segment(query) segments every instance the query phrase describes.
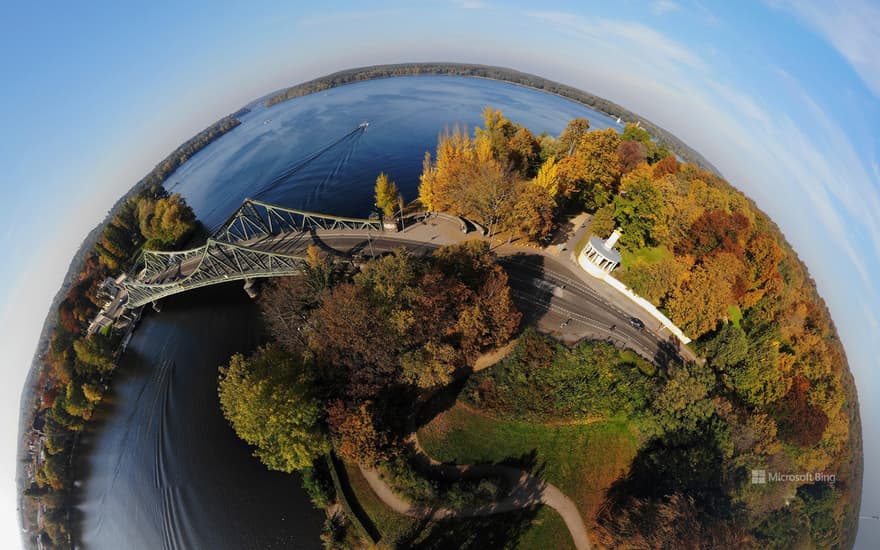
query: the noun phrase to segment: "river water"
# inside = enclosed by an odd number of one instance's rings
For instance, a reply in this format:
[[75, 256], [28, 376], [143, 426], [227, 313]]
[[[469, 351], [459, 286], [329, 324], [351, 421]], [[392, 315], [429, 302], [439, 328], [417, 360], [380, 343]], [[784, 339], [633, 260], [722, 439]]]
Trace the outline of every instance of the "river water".
[[[78, 459], [78, 531], [86, 549], [223, 549], [318, 548], [323, 515], [312, 507], [296, 476], [267, 471], [223, 420], [216, 393], [217, 368], [235, 352], [247, 352], [263, 341], [257, 309], [237, 283], [206, 288], [164, 300], [161, 314], [146, 313], [123, 357], [112, 388], [83, 439]], [[480, 123], [481, 110], [490, 105], [536, 132], [558, 134], [572, 117], [588, 117], [593, 128], [617, 127], [610, 118], [562, 98], [518, 86], [475, 78], [422, 76], [386, 79], [353, 84], [289, 101], [269, 108], [256, 104], [241, 125], [194, 156], [170, 177], [166, 187], [183, 195], [207, 227], [219, 225], [247, 196], [302, 209], [348, 216], [366, 216], [371, 211], [374, 181], [380, 170], [390, 174], [407, 200], [415, 199], [424, 152], [434, 150], [439, 132], [458, 124], [471, 130]], [[351, 133], [362, 121], [370, 121], [366, 131]]]

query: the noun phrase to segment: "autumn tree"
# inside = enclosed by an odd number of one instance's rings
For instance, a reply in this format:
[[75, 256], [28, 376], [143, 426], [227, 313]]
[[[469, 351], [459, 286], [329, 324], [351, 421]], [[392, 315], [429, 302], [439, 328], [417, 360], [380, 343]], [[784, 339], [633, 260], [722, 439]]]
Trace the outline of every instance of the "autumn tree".
[[558, 165], [553, 155], [545, 160], [539, 169], [536, 176], [533, 181], [535, 185], [541, 188], [553, 199], [570, 194], [571, 190], [562, 186], [563, 180], [560, 178]]
[[229, 365], [220, 369], [218, 392], [223, 413], [239, 437], [255, 447], [254, 454], [270, 469], [290, 472], [311, 466], [314, 459], [328, 450], [328, 445], [319, 423], [323, 413], [320, 401], [316, 398], [311, 373], [301, 360], [274, 346], [260, 347], [250, 358], [237, 353], [230, 360]]
[[399, 191], [395, 183], [382, 171], [376, 179], [375, 190], [375, 203], [382, 211], [386, 218], [391, 218], [393, 215], [398, 202]]
[[616, 227], [615, 208], [613, 204], [609, 204], [599, 209], [593, 214], [590, 226], [591, 233], [598, 236], [605, 237], [611, 234]]
[[692, 269], [687, 279], [680, 284], [678, 288], [672, 291], [666, 304], [672, 320], [688, 334], [692, 337], [698, 337], [714, 329], [719, 319], [725, 316], [732, 292], [730, 284], [723, 281], [717, 281], [713, 276], [704, 266], [698, 265]]
[[668, 175], [675, 175], [678, 171], [680, 164], [674, 155], [668, 155], [653, 165], [653, 179], [658, 180]]
[[508, 151], [507, 156], [512, 169], [518, 173], [523, 177], [529, 177], [535, 173], [535, 169], [540, 162], [540, 143], [527, 127], [518, 127], [516, 131], [510, 139], [508, 143]]
[[478, 132], [477, 139], [472, 139], [456, 127], [453, 133], [441, 135], [438, 144], [436, 158], [432, 163], [430, 156], [426, 154], [419, 190], [421, 203], [430, 211], [441, 211], [474, 219], [489, 230], [490, 235], [496, 231], [499, 225], [505, 225], [505, 216], [509, 216], [517, 196], [519, 182], [514, 176], [496, 156], [495, 149], [501, 129], [496, 128], [491, 131]]
[[618, 147], [617, 152], [622, 175], [629, 173], [646, 160], [646, 150], [644, 145], [635, 141], [621, 141]]
[[451, 376], [456, 367], [460, 363], [458, 351], [450, 345], [434, 341], [429, 341], [423, 346], [413, 351], [403, 354], [400, 359], [402, 376], [405, 381], [420, 388], [429, 388], [446, 384], [451, 380]]
[[501, 159], [506, 159], [509, 151], [509, 143], [517, 131], [517, 126], [505, 117], [501, 110], [494, 109], [491, 107], [486, 107], [482, 113], [483, 123], [483, 127], [475, 129], [476, 139], [484, 138], [489, 145], [494, 158]]
[[525, 239], [535, 242], [541, 242], [551, 233], [554, 224], [555, 202], [545, 188], [536, 183], [527, 183], [521, 188], [508, 223], [511, 230], [515, 231]]
[[162, 249], [174, 246], [182, 242], [193, 232], [196, 226], [195, 215], [182, 196], [175, 194], [157, 199], [145, 198], [141, 199], [137, 206], [139, 221], [140, 232], [147, 241], [145, 248]]
[[810, 381], [801, 374], [796, 374], [792, 380], [791, 387], [779, 403], [775, 411], [775, 417], [779, 426], [779, 433], [781, 438], [786, 441], [805, 448], [815, 445], [820, 441], [828, 424], [828, 418], [821, 408], [809, 402], [809, 394], [811, 387]]
[[328, 407], [327, 421], [335, 450], [343, 460], [371, 468], [389, 459], [392, 451], [392, 439], [386, 431], [379, 427], [374, 417], [372, 403], [365, 403], [352, 407], [348, 407], [341, 401], [333, 401]]
[[584, 138], [589, 132], [590, 124], [588, 120], [584, 118], [575, 118], [570, 121], [559, 137], [558, 144], [560, 154], [564, 156], [572, 156]]
[[588, 210], [594, 210], [608, 203], [612, 198], [617, 186], [620, 175], [620, 166], [618, 160], [617, 150], [620, 140], [618, 134], [612, 129], [588, 132], [580, 141], [573, 156], [577, 159], [577, 169], [581, 170], [581, 193], [584, 204]]
[[661, 221], [661, 212], [663, 207], [661, 196], [650, 177], [650, 171], [645, 164], [643, 169], [634, 171], [625, 176], [621, 184], [621, 194], [614, 198], [614, 216], [618, 226], [622, 229], [621, 243], [629, 249], [635, 249], [653, 245], [658, 243], [654, 237], [655, 228]]
[[694, 222], [688, 235], [677, 243], [676, 248], [680, 253], [691, 253], [699, 257], [710, 253], [723, 251], [741, 254], [742, 248], [750, 227], [749, 220], [740, 212], [729, 214], [721, 210], [707, 211]]

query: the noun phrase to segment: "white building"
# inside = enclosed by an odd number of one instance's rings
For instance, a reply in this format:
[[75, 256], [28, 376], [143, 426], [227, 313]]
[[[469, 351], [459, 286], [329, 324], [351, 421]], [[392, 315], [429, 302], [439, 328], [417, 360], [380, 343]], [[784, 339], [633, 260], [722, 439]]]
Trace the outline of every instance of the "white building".
[[578, 262], [587, 272], [596, 277], [603, 278], [612, 271], [620, 264], [621, 258], [619, 251], [613, 248], [620, 236], [619, 230], [615, 229], [608, 239], [603, 241], [599, 236], [592, 236], [587, 244], [582, 251], [578, 258]]

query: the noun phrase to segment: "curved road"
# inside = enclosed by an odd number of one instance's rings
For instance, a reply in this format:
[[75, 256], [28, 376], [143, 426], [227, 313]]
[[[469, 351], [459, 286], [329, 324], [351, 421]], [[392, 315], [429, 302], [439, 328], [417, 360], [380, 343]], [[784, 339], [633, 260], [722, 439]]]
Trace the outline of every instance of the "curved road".
[[523, 470], [514, 467], [501, 465], [457, 465], [441, 463], [425, 453], [419, 444], [414, 433], [409, 439], [414, 446], [416, 456], [424, 463], [422, 468], [430, 468], [438, 475], [450, 480], [502, 477], [510, 488], [507, 497], [492, 504], [454, 509], [420, 506], [414, 505], [396, 495], [375, 470], [361, 468], [361, 472], [376, 495], [394, 511], [407, 516], [437, 520], [443, 519], [485, 516], [518, 510], [540, 504], [548, 505], [559, 513], [568, 528], [575, 547], [579, 550], [590, 550], [591, 546], [584, 521], [575, 503], [555, 486]]

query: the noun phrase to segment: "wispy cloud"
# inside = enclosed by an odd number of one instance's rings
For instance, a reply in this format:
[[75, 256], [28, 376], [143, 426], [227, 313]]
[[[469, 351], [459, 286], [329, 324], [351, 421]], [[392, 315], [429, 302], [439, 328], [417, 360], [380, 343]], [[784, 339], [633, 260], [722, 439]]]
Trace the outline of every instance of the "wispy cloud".
[[770, 5], [790, 12], [811, 27], [835, 48], [847, 61], [876, 96], [880, 97], [880, 4], [863, 0], [844, 0], [840, 2], [829, 2], [822, 0], [768, 0]]
[[486, 3], [481, 0], [452, 0], [454, 4], [464, 9], [481, 9], [486, 7]]
[[663, 15], [667, 13], [676, 11], [680, 9], [680, 6], [675, 2], [671, 0], [658, 0], [653, 2], [651, 6], [651, 10], [654, 15], [659, 16]]
[[724, 85], [713, 80], [709, 80], [708, 85], [716, 94], [738, 110], [742, 115], [762, 124], [766, 125], [770, 125], [770, 118], [766, 112], [759, 106], [751, 96], [738, 91], [734, 88], [730, 86]]
[[533, 11], [525, 12], [527, 16], [555, 25], [560, 30], [576, 36], [581, 40], [607, 48], [615, 48], [623, 52], [631, 52], [646, 60], [684, 65], [694, 69], [704, 70], [707, 66], [700, 56], [657, 30], [638, 22], [626, 20], [616, 20], [594, 17], [586, 17], [564, 12]]

